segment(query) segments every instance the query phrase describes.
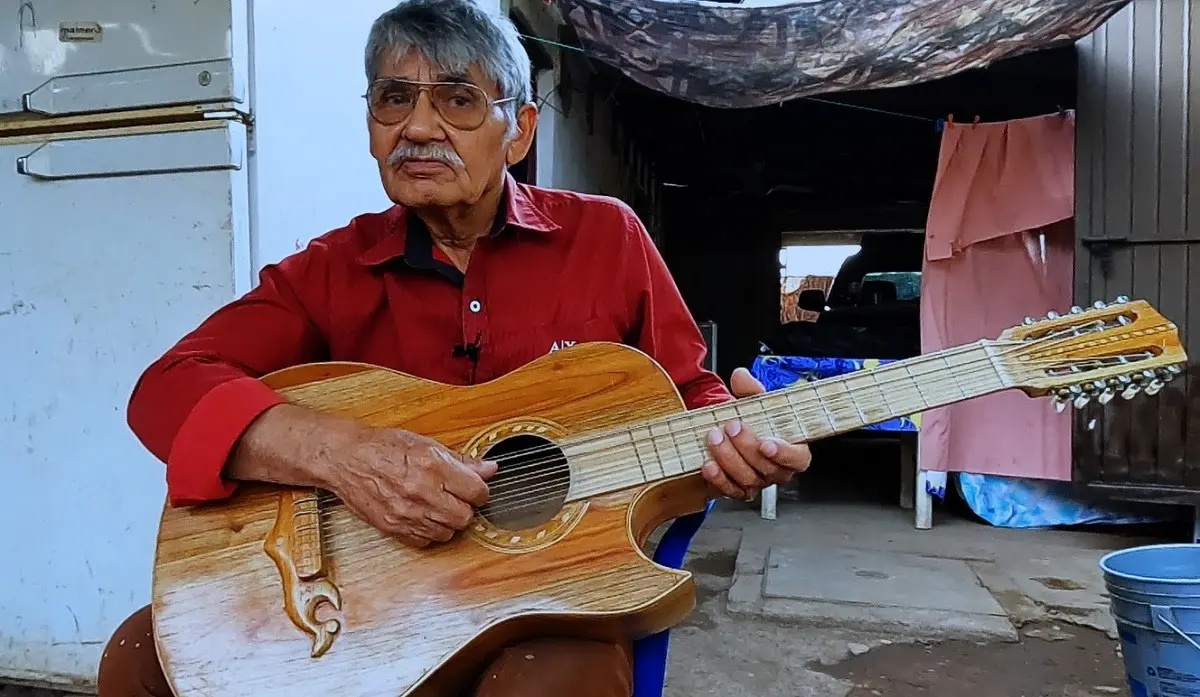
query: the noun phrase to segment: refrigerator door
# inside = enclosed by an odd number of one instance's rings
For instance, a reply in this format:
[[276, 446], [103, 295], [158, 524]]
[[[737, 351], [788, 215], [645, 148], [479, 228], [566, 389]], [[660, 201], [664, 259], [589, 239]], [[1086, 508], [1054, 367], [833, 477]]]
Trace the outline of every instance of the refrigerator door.
[[249, 286], [244, 126], [236, 122], [206, 122], [156, 131], [128, 129], [111, 137], [63, 136], [57, 140], [13, 139], [0, 142], [0, 320], [0, 423], [0, 466], [9, 495], [0, 511], [8, 573], [0, 603], [0, 683], [9, 680], [87, 691], [105, 642], [127, 614], [148, 603], [157, 526], [165, 496], [163, 465], [145, 451], [125, 424], [126, 402], [142, 370], [182, 335]]
[[245, 77], [248, 65], [247, 2], [243, 0], [194, 0], [165, 2], [161, 0], [66, 0], [0, 0], [0, 61], [0, 116], [24, 113], [51, 116], [163, 106], [223, 103], [246, 104]]

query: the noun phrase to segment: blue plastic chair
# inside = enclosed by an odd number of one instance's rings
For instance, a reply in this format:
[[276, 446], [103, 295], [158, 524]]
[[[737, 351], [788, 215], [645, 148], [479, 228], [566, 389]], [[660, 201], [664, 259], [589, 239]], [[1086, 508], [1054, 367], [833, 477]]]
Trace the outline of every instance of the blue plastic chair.
[[[661, 697], [665, 679], [670, 631], [666, 630], [635, 641], [633, 645], [633, 697]], [[704, 510], [690, 515], [681, 517], [672, 522], [658, 544], [652, 557], [655, 562], [671, 568], [681, 568], [692, 539], [714, 506], [715, 501], [710, 500]]]

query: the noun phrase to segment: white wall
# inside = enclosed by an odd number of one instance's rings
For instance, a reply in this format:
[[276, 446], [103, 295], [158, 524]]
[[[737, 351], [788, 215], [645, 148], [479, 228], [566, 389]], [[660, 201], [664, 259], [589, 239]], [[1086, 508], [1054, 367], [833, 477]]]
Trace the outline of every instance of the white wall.
[[[562, 88], [562, 56], [556, 56], [554, 71], [544, 71], [538, 78], [539, 99], [547, 101], [540, 109], [537, 149], [536, 183], [541, 186], [615, 196], [621, 196], [622, 181], [620, 165], [611, 143], [612, 110], [600, 94], [593, 101], [593, 128], [590, 134], [587, 125], [586, 82], [579, 84], [579, 78], [566, 88]], [[571, 89], [570, 110], [564, 115], [562, 89]], [[566, 57], [571, 62], [570, 74], [577, 77], [582, 71], [577, 68], [578, 61]]]

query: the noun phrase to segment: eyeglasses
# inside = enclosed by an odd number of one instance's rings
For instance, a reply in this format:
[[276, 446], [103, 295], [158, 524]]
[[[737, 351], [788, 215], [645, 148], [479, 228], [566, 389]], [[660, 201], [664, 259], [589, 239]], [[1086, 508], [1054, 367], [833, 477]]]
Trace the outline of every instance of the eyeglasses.
[[474, 130], [483, 124], [491, 107], [511, 101], [513, 97], [491, 100], [482, 89], [469, 83], [447, 82], [417, 82], [396, 78], [380, 78], [371, 83], [365, 96], [371, 117], [383, 125], [395, 125], [408, 119], [415, 110], [421, 92], [428, 91], [434, 109], [447, 124], [459, 130]]

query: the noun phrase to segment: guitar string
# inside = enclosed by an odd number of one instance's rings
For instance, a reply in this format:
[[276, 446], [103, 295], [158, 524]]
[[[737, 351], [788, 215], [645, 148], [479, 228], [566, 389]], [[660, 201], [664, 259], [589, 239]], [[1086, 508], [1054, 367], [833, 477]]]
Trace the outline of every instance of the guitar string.
[[[536, 467], [540, 471], [505, 480], [504, 484], [508, 485], [501, 495], [492, 499], [489, 503], [495, 513], [514, 510], [518, 508], [528, 507], [529, 503], [519, 502], [517, 506], [496, 504], [503, 504], [518, 498], [525, 499], [531, 494], [539, 493], [549, 489], [558, 489], [563, 485], [564, 481], [541, 483], [531, 486], [526, 486], [511, 490], [514, 483], [532, 478], [545, 479], [547, 473], [542, 465], [549, 462], [559, 461], [563, 459], [562, 454], [555, 449], [555, 457], [529, 463], [525, 463], [521, 469]], [[631, 462], [622, 462], [606, 468], [590, 472], [588, 481], [599, 483], [614, 475], [619, 476], [629, 474], [633, 468]], [[806, 397], [796, 403], [768, 410], [764, 409], [761, 413], [742, 416], [745, 420], [752, 421], [765, 420], [770, 427], [771, 413], [776, 410], [788, 410], [795, 406], [804, 406], [805, 402], [822, 401], [819, 394], [815, 398], [811, 396]], [[871, 403], [878, 398], [867, 396], [865, 405], [856, 397], [855, 402], [855, 408], [859, 411], [869, 411], [881, 404]], [[617, 445], [604, 448], [591, 454], [601, 454], [607, 450], [628, 450], [631, 444], [622, 443]], [[977, 383], [982, 377], [989, 386], [985, 391], [997, 391], [1006, 388], [1001, 385], [998, 389], [990, 387], [993, 383], [991, 376], [977, 376], [973, 378]], [[674, 442], [676, 433], [661, 435], [669, 435], [672, 439], [672, 445], [676, 451], [677, 459], [681, 461], [686, 459], [680, 449], [678, 443]], [[956, 367], [966, 367], [977, 363], [990, 362], [990, 357], [973, 359]], [[874, 381], [879, 387], [888, 383], [910, 379], [907, 375], [902, 378], [898, 378], [894, 380]], [[966, 378], [960, 379], [956, 378], [955, 386], [961, 395]], [[881, 394], [883, 407], [897, 411], [901, 411], [892, 407], [888, 402], [886, 395]], [[703, 455], [707, 450], [702, 447], [696, 449], [694, 443], [691, 447], [695, 452], [687, 455]], [[827, 433], [814, 434], [816, 440], [838, 432], [834, 430]], [[638, 461], [638, 468], [645, 472], [636, 449], [634, 453]], [[677, 474], [667, 475], [665, 469], [660, 464], [659, 470], [663, 473], [663, 478], [668, 478]], [[1042, 362], [1049, 364], [1061, 364], [1062, 360], [1047, 360]], [[920, 406], [915, 406], [910, 410], [906, 409], [902, 411], [919, 411], [924, 408]], [[978, 385], [966, 384], [972, 389], [977, 389]], [[1023, 346], [1031, 342], [1013, 342]], [[928, 402], [922, 395], [922, 399], [926, 404], [925, 408], [934, 408], [927, 406]], [[558, 498], [559, 494], [552, 494], [547, 498]], [[629, 484], [631, 486], [647, 482], [643, 481]], [[547, 497], [534, 500], [534, 505]], [[801, 422], [802, 430], [807, 432], [807, 428]], [[545, 448], [540, 447], [527, 450], [534, 451]], [[686, 474], [686, 469], [678, 474]], [[515, 471], [511, 469], [505, 471], [510, 472]], [[577, 480], [577, 484], [584, 480]]]
[[[506, 473], [526, 469], [538, 468], [540, 471], [505, 480], [509, 490], [512, 484], [523, 479], [536, 478], [544, 478], [546, 474], [543, 466], [547, 463], [562, 460], [563, 457], [557, 446], [539, 446], [507, 454], [496, 459], [513, 459], [533, 452], [554, 450], [554, 457], [523, 463], [521, 467], [507, 470]], [[986, 346], [1001, 346], [1001, 355], [1007, 355], [1023, 347], [1045, 343], [1054, 344], [1069, 340], [1078, 336], [1072, 333], [1078, 326], [1064, 329], [1068, 335], [1058, 340], [1053, 333], [1032, 341], [1016, 341], [1010, 340], [1006, 342], [997, 341], [989, 342]], [[511, 505], [508, 509], [495, 504], [510, 501], [518, 497], [523, 497], [543, 491], [548, 488], [560, 488], [563, 482], [553, 482], [547, 485], [541, 484], [504, 491], [502, 495], [495, 498], [489, 503], [497, 512], [505, 510], [512, 510]], [[816, 402], [824, 401], [820, 395], [804, 395], [793, 403], [784, 406], [767, 409], [763, 409], [760, 413], [738, 416], [744, 420], [753, 421], [765, 420], [770, 427], [771, 414], [775, 412], [793, 410], [797, 407], [804, 407]], [[985, 347], [978, 344], [972, 344], [939, 354], [916, 357], [909, 367], [918, 366], [924, 363]], [[590, 473], [590, 479], [598, 482], [613, 474], [619, 475], [629, 473], [631, 463], [623, 462], [614, 467], [606, 468], [614, 471], [596, 470]], [[906, 381], [911, 381], [916, 377], [907, 374], [895, 378], [882, 380], [876, 379], [871, 386], [882, 387], [890, 383]], [[991, 363], [994, 356], [989, 355], [958, 364], [955, 368], [964, 368], [978, 364]], [[867, 411], [880, 404], [871, 403], [878, 398], [866, 396], [867, 405], [861, 404], [859, 399], [855, 397], [855, 406], [858, 411]], [[614, 446], [608, 446], [590, 454], [601, 454], [606, 451], [615, 450], [628, 450], [633, 443], [621, 443]], [[673, 446], [680, 460], [684, 459], [678, 445], [674, 440], [678, 433], [673, 433], [658, 434], [671, 437]], [[591, 435], [587, 438], [563, 444], [577, 446], [579, 442], [598, 440], [602, 437], [612, 437], [608, 436]], [[1046, 359], [1038, 362], [1049, 365], [1061, 365], [1065, 362], [1061, 359]], [[955, 378], [956, 382], [955, 386], [960, 393], [964, 392], [961, 388], [967, 378]], [[694, 421], [689, 417], [694, 417], [700, 409], [676, 416]], [[615, 435], [632, 435], [627, 428], [617, 427]], [[887, 396], [881, 393], [882, 400], [879, 400], [885, 408], [891, 409]], [[978, 380], [982, 378], [991, 383], [992, 376], [977, 376], [973, 379]], [[818, 434], [816, 439], [827, 437], [827, 434]], [[923, 407], [914, 407], [911, 411], [921, 411]], [[703, 454], [706, 449], [700, 448], [696, 454]], [[845, 377], [862, 377], [851, 374]], [[801, 422], [802, 430], [808, 431]], [[665, 421], [679, 420], [677, 417]], [[928, 403], [922, 395], [922, 401]], [[836, 429], [829, 434], [836, 434]], [[660, 471], [665, 472], [660, 464]], [[898, 362], [887, 367], [896, 366]], [[640, 469], [641, 462], [638, 456]], [[731, 406], [727, 404], [718, 406]], [[1001, 390], [1006, 388], [1001, 386]]]
[[[507, 474], [540, 466], [560, 458], [562, 449], [575, 448], [589, 441], [616, 437], [633, 437], [633, 431], [645, 428], [651, 439], [664, 436], [673, 438], [680, 435], [692, 435], [695, 417], [702, 418], [704, 412], [712, 413], [723, 408], [732, 409], [742, 418], [735, 406], [749, 406], [746, 401], [737, 401], [676, 414], [639, 426], [619, 426], [578, 439], [567, 439], [557, 444], [545, 444], [507, 453], [493, 459], [500, 462], [515, 460], [536, 453], [553, 453], [551, 458], [522, 463], [519, 467], [505, 469]], [[852, 379], [874, 378], [867, 387], [881, 388], [904, 382], [916, 382], [918, 378], [936, 374], [931, 372], [920, 376], [912, 374], [912, 367], [920, 367], [922, 363], [985, 347], [970, 345], [955, 353], [921, 356], [925, 361], [898, 361], [883, 367], [884, 372], [893, 367], [905, 367], [905, 372], [894, 377], [879, 380], [878, 373], [863, 371], [800, 386], [796, 390], [797, 397], [789, 405], [764, 409], [752, 416], [788, 409], [794, 406], [810, 406], [823, 402], [825, 398], [815, 393], [817, 389], [836, 384], [844, 385]], [[997, 342], [989, 342], [988, 347], [1000, 347], [997, 357], [1004, 357], [1031, 343], [1026, 341], [1012, 341], [1006, 346]], [[1058, 367], [1064, 365], [1064, 359], [1039, 359], [1025, 364], [1030, 367]], [[986, 355], [949, 368], [977, 367], [982, 364], [992, 363], [993, 355]], [[681, 434], [671, 426], [682, 420], [687, 420], [686, 433]], [[649, 431], [654, 425], [668, 425], [668, 432], [656, 434]], [[775, 392], [761, 397], [784, 397], [786, 393]], [[1053, 344], [1072, 339], [1074, 335], [1049, 342]], [[912, 410], [919, 411], [934, 407], [926, 406]], [[623, 443], [619, 447], [626, 447], [631, 444]], [[857, 395], [854, 399], [857, 406], [858, 399]], [[638, 436], [644, 441], [646, 436]], [[713, 426], [719, 425], [715, 420]]]
[[[552, 457], [525, 462], [516, 467], [505, 469], [506, 473], [521, 472], [540, 469], [547, 463], [562, 459], [562, 449], [572, 448], [609, 438], [622, 438], [631, 434], [629, 427], [617, 426], [605, 432], [591, 432], [580, 438], [563, 440], [560, 444], [539, 445], [508, 453], [493, 459], [501, 463], [533, 454], [552, 453]], [[797, 387], [798, 399], [785, 405], [770, 408], [751, 415], [738, 415], [743, 421], [748, 417], [756, 418], [768, 414], [785, 412], [819, 403], [823, 400], [822, 396], [809, 394], [809, 385]], [[663, 419], [654, 421], [653, 425], [662, 425], [687, 418], [689, 424], [711, 408], [706, 408], [672, 415]], [[624, 450], [632, 443], [622, 442], [590, 451], [588, 455], [602, 455], [609, 452]], [[930, 362], [935, 358], [958, 355], [979, 348], [979, 346], [958, 347], [935, 357], [920, 357]], [[874, 381], [883, 388], [890, 384], [914, 380], [914, 376], [906, 375]], [[979, 358], [959, 365], [959, 367], [990, 362], [990, 358]], [[734, 409], [735, 401], [714, 406]], [[597, 416], [594, 420], [608, 422], [612, 415]], [[674, 431], [651, 435], [666, 436], [682, 435]], [[823, 381], [819, 386], [829, 386], [845, 375], [830, 381]], [[533, 472], [534, 477], [541, 472]], [[891, 368], [895, 363], [886, 366]]]
[[[654, 475], [647, 475], [635, 445], [632, 453], [636, 462], [636, 467], [633, 461], [622, 462], [611, 467], [594, 470], [573, 481], [576, 486], [586, 488], [585, 484], [598, 484], [613, 475], [621, 476], [640, 469], [649, 480], [630, 484], [635, 485], [655, 480]], [[494, 509], [509, 510], [495, 504], [506, 502], [551, 488], [561, 488], [561, 482], [544, 483], [513, 489], [512, 484], [517, 481], [534, 478], [545, 479], [548, 473], [543, 469], [534, 474], [506, 480], [503, 483], [508, 485], [499, 496], [494, 497], [489, 503]], [[925, 405], [915, 405], [910, 409], [895, 408], [886, 395], [880, 394], [881, 399], [868, 395], [863, 399], [855, 398], [855, 410], [860, 412], [871, 411], [881, 406], [893, 412], [917, 412], [935, 408], [921, 394], [921, 400]], [[966, 378], [956, 379], [954, 387], [947, 386], [943, 389], [964, 394], [967, 390], [978, 391], [982, 394], [1001, 391], [1008, 388], [1002, 384], [997, 387], [993, 376], [977, 376], [970, 381]], [[675, 434], [663, 434], [671, 437], [671, 446], [675, 451], [675, 460], [681, 463], [689, 458], [706, 455], [708, 449], [693, 442], [683, 448], [675, 441]], [[771, 410], [765, 410], [760, 414], [752, 414], [741, 417], [753, 428], [763, 424], [771, 428], [774, 417]], [[792, 416], [800, 425], [805, 440], [817, 440], [839, 433], [837, 428], [827, 429], [823, 432], [809, 434], [809, 429], [803, 421]], [[668, 474], [660, 461], [658, 468], [664, 479], [688, 473], [689, 469], [680, 464], [681, 472]], [[617, 449], [629, 451], [632, 444], [622, 444], [599, 451]], [[541, 460], [541, 464], [561, 460], [561, 457]], [[788, 410], [793, 405], [788, 405], [777, 409]], [[1061, 364], [1061, 361], [1048, 361], [1046, 363]], [[956, 397], [947, 401], [951, 402], [960, 401]], [[834, 415], [826, 409], [827, 417]]]
[[[503, 469], [504, 473], [509, 476], [503, 481], [510, 484], [520, 480], [519, 477], [511, 477], [513, 473], [542, 468], [547, 464], [564, 459], [564, 450], [578, 447], [580, 442], [595, 440], [589, 435], [588, 439], [566, 440], [558, 444], [540, 445], [511, 453], [507, 453], [492, 459], [502, 464], [506, 461], [515, 460], [534, 453], [551, 453], [550, 457], [524, 462], [519, 466]], [[694, 410], [677, 415], [672, 415], [671, 420], [688, 420], [686, 432], [682, 433], [674, 429], [669, 432], [657, 434], [651, 433], [648, 426], [634, 427], [618, 427], [608, 438], [618, 438], [629, 437], [631, 442], [605, 447], [587, 454], [597, 454], [618, 449], [625, 449], [631, 446], [636, 448], [638, 444], [633, 438], [633, 430], [645, 427], [652, 439], [665, 436], [673, 440], [681, 436], [690, 438], [696, 434], [695, 418], [700, 410]], [[817, 387], [827, 386], [832, 383], [823, 381], [819, 383], [808, 383], [807, 386], [814, 389], [797, 388], [797, 397], [786, 405], [768, 408], [763, 408], [760, 412], [749, 414], [750, 418], [766, 416], [770, 418], [779, 416], [779, 412], [812, 406], [824, 402], [826, 398], [818, 394], [805, 394], [810, 392], [815, 393]], [[918, 376], [912, 375], [910, 370], [906, 370], [905, 374], [890, 378], [878, 379], [874, 374], [869, 377], [876, 377], [869, 386], [879, 388], [884, 407], [890, 409], [891, 405], [887, 401], [887, 395], [882, 393], [882, 388], [898, 383], [916, 381]], [[869, 402], [880, 398], [868, 394], [853, 397], [855, 409], [871, 411], [880, 404]], [[993, 362], [990, 355], [959, 364], [954, 367], [970, 367]], [[922, 399], [926, 404], [905, 411], [917, 412], [937, 407], [929, 406], [927, 400]], [[735, 406], [745, 406], [746, 402], [735, 402], [716, 406], [731, 409]], [[956, 378], [956, 385], [961, 385], [965, 379], [979, 379], [978, 375], [974, 378]], [[734, 409], [739, 420], [748, 417]], [[1062, 363], [1057, 359], [1046, 362], [1051, 365]], [[847, 376], [860, 378], [865, 377], [864, 373]], [[1023, 346], [1030, 342], [1014, 342]], [[983, 379], [992, 380], [990, 374]], [[897, 364], [893, 363], [887, 366], [888, 369]], [[967, 349], [981, 348], [978, 346], [972, 346]], [[867, 405], [862, 403], [864, 399], [868, 401]], [[715, 420], [712, 426], [719, 425]], [[774, 396], [783, 396], [776, 392]], [[797, 416], [796, 420], [804, 424]], [[818, 437], [827, 437], [824, 433]], [[849, 389], [845, 394], [852, 394]], [[640, 440], [647, 440], [643, 435]]]
[[[663, 480], [697, 471], [694, 467], [689, 468], [681, 463], [691, 459], [705, 457], [708, 451], [702, 446], [693, 445], [688, 452], [679, 451], [675, 460], [680, 463], [681, 471], [668, 474], [660, 465], [661, 478], [651, 475], [648, 481], [630, 481], [619, 476], [614, 477], [612, 472], [600, 472], [598, 476], [589, 476], [569, 483], [584, 490], [579, 494], [571, 495], [570, 490], [562, 492], [563, 482], [550, 482], [526, 487], [519, 492], [506, 491], [491, 500], [485, 514], [491, 516], [514, 513], [553, 502], [558, 507], [567, 503], [643, 485], [659, 479]], [[626, 473], [638, 469], [629, 463]]]
[[[528, 508], [557, 499], [565, 499], [570, 493], [560, 491], [565, 483], [570, 488], [571, 482], [563, 480], [558, 480], [523, 486], [514, 491], [505, 490], [489, 502], [490, 514], [499, 514]], [[588, 477], [575, 480], [574, 484], [587, 488], [587, 483], [594, 486], [616, 477], [616, 481], [611, 483], [620, 483], [618, 490], [647, 483], [644, 479], [640, 481], [625, 483], [621, 481], [624, 475], [631, 473], [635, 469], [630, 461], [588, 473]], [[982, 384], [988, 385], [983, 392], [1003, 390], [1003, 386], [996, 388], [994, 378], [976, 376], [974, 386], [958, 379], [955, 388], [965, 386], [976, 390]], [[694, 456], [704, 455], [707, 449], [692, 444], [687, 455], [675, 444], [677, 459], [681, 462]], [[754, 427], [760, 419], [767, 421], [769, 426], [770, 417], [763, 414], [750, 415], [746, 420]], [[521, 478], [527, 480], [531, 478], [545, 479], [552, 474], [544, 469], [533, 475], [526, 475]], [[678, 473], [667, 474], [661, 463], [659, 468], [663, 479], [686, 474], [688, 469], [684, 469]], [[815, 436], [816, 440], [828, 436], [823, 433]], [[626, 444], [618, 447], [627, 451], [630, 446]], [[884, 396], [883, 405], [892, 408]], [[922, 408], [915, 405], [911, 411], [918, 411]], [[866, 405], [863, 409], [870, 410], [872, 405]], [[636, 469], [642, 469], [640, 460]], [[509, 480], [505, 483], [511, 484], [513, 480]]]
[[[732, 410], [737, 413], [737, 406], [747, 406], [746, 402], [728, 402], [657, 418], [639, 427], [620, 425], [587, 433], [578, 437], [565, 439], [558, 443], [542, 444], [507, 453], [492, 459], [499, 464], [537, 454], [550, 454], [551, 457], [529, 461], [505, 470], [506, 474], [539, 468], [562, 457], [562, 450], [574, 449], [606, 439], [632, 437], [632, 431], [638, 428], [645, 428], [651, 437], [683, 435], [674, 428], [685, 419], [690, 427], [694, 421], [708, 415], [715, 417], [718, 410]], [[912, 375], [912, 369], [945, 358], [951, 358], [983, 348], [977, 344], [957, 347], [941, 353], [920, 356], [886, 365], [885, 369], [906, 367], [904, 374], [881, 380], [874, 380], [874, 384], [882, 387], [912, 381], [922, 376]], [[751, 416], [759, 416], [766, 413], [780, 413], [798, 407], [804, 407], [821, 403], [824, 398], [818, 394], [807, 394], [819, 388], [842, 385], [854, 378], [863, 378], [864, 374], [842, 376], [797, 386], [793, 394], [798, 396], [794, 403], [762, 410]], [[588, 454], [601, 454], [628, 447], [630, 443], [623, 443], [603, 447]], [[956, 368], [991, 362], [991, 356], [960, 363]], [[604, 413], [590, 421], [609, 422], [612, 416]], [[783, 393], [757, 394], [755, 398], [784, 397]], [[652, 428], [665, 426], [669, 432], [656, 434], [648, 432]], [[1029, 342], [1014, 342], [1025, 346]], [[586, 420], [579, 426], [586, 426]], [[719, 425], [714, 419], [713, 426]]]
[[[497, 457], [494, 461], [513, 460], [523, 458], [533, 454], [553, 451], [557, 453], [566, 448], [575, 448], [603, 439], [631, 435], [632, 430], [657, 426], [667, 426], [672, 433], [656, 434], [651, 435], [672, 435], [675, 431], [671, 427], [684, 420], [689, 422], [720, 410], [734, 409], [734, 405], [743, 406], [747, 404], [743, 401], [718, 404], [660, 417], [640, 426], [619, 425], [600, 431], [591, 432], [579, 437], [566, 439], [557, 444], [543, 444], [511, 452]], [[918, 376], [911, 375], [912, 368], [943, 359], [957, 356], [984, 348], [978, 344], [957, 347], [937, 354], [928, 354], [894, 362], [881, 367], [885, 371], [895, 368], [907, 368], [906, 374], [882, 380], [875, 379], [872, 384], [882, 387], [892, 384], [915, 380]], [[798, 395], [822, 387], [842, 385], [853, 379], [861, 379], [867, 376], [865, 371], [856, 374], [844, 375], [797, 387], [795, 391]], [[991, 355], [954, 366], [961, 367], [991, 362]], [[1012, 341], [1013, 347], [1027, 346], [1032, 342]], [[784, 395], [778, 393], [758, 395], [751, 399]], [[523, 464], [521, 469], [542, 464], [546, 461]], [[821, 401], [819, 396], [815, 400], [809, 395], [800, 398], [812, 402]], [[990, 345], [1003, 346], [1002, 342], [990, 342]]]
[[[622, 481], [620, 476], [641, 468], [639, 463], [636, 467], [629, 461], [613, 467], [608, 467], [589, 474], [588, 478], [570, 482], [558, 481], [546, 482], [524, 487], [516, 491], [504, 491], [502, 495], [493, 498], [489, 502], [486, 514], [492, 516], [510, 514], [538, 507], [544, 504], [555, 503], [557, 508], [563, 504], [601, 494], [610, 493], [650, 483], [649, 481]], [[618, 485], [615, 490], [592, 493], [575, 497], [570, 497], [570, 491], [560, 491], [565, 483], [569, 488], [572, 484], [579, 485], [583, 482], [593, 485], [604, 485], [604, 479], [612, 479], [615, 474], [616, 480], [604, 486]], [[692, 456], [705, 456], [706, 450], [701, 446], [686, 455], [679, 453], [678, 461], [681, 463]], [[681, 472], [662, 476], [661, 480], [688, 474], [689, 469]], [[754, 416], [744, 419], [751, 428], [756, 426]], [[990, 384], [994, 384], [994, 379], [989, 379]], [[827, 437], [823, 434], [816, 439]], [[540, 475], [548, 474], [543, 470]]]
[[[961, 346], [934, 354], [926, 354], [888, 364], [879, 368], [885, 371], [895, 368], [906, 368], [905, 374], [882, 380], [874, 379], [872, 386], [883, 386], [914, 380], [919, 377], [911, 374], [912, 368], [936, 361], [991, 347], [1000, 348], [999, 356], [1005, 356], [1040, 342], [1050, 342], [1052, 348], [1054, 344], [1073, 339], [1077, 335], [1069, 334], [1060, 339], [1053, 338], [1055, 333], [1030, 341], [1008, 340], [992, 340], [983, 345], [978, 343]], [[602, 431], [592, 432], [578, 438], [568, 438], [558, 444], [545, 444], [514, 451], [495, 458], [513, 460], [540, 452], [557, 451], [570, 447], [578, 447], [594, 440], [631, 435], [631, 430], [659, 425], [669, 426], [679, 421], [692, 419], [720, 410], [733, 408], [734, 404], [746, 405], [745, 401], [718, 404], [654, 419], [651, 423], [632, 427], [625, 425], [611, 427]], [[796, 393], [806, 392], [809, 387], [813, 389], [835, 385], [843, 385], [851, 380], [866, 378], [869, 374], [862, 371], [796, 387]], [[952, 367], [963, 367], [991, 362], [994, 358], [990, 354]], [[781, 392], [754, 397], [782, 396]], [[1067, 327], [1060, 331], [1069, 332], [1079, 327]], [[806, 397], [811, 402], [820, 400], [819, 395], [816, 400]]]
[[[563, 484], [571, 485], [569, 481], [561, 480], [531, 484], [523, 483], [533, 479], [545, 479], [549, 472], [543, 467], [546, 463], [561, 461], [565, 458], [556, 450], [555, 457], [541, 459], [524, 465], [521, 470], [532, 469], [536, 470], [502, 482], [503, 489], [490, 499], [488, 512], [495, 515], [535, 505], [561, 496], [554, 494], [533, 499], [531, 503], [527, 500], [528, 496], [539, 494], [549, 489], [561, 488]], [[619, 477], [641, 467], [640, 456], [637, 466], [628, 460], [618, 463], [607, 464], [574, 481], [577, 486], [590, 482], [598, 483], [611, 476]], [[771, 408], [760, 413], [739, 415], [741, 419], [750, 429], [758, 429], [760, 420], [770, 426], [771, 413], [792, 412], [805, 407], [807, 402], [821, 402], [821, 397], [808, 396], [794, 404]], [[977, 376], [971, 378], [957, 378], [954, 388], [946, 387], [947, 392], [962, 394], [964, 390], [956, 388], [962, 387], [971, 390], [986, 380], [988, 385], [995, 384], [996, 378]], [[621, 443], [591, 451], [587, 454], [600, 457], [611, 452], [627, 451], [632, 447], [632, 443]], [[672, 446], [681, 461], [685, 459], [679, 444], [674, 442], [674, 434], [661, 434], [671, 436]], [[812, 439], [817, 440], [837, 432], [832, 430], [827, 433], [812, 433]], [[688, 473], [685, 471], [670, 475], [660, 466], [658, 470], [664, 472], [663, 479]], [[334, 494], [321, 496], [321, 502], [338, 500]], [[861, 405], [863, 410], [872, 410], [875, 405], [865, 404], [856, 399], [856, 403]], [[694, 444], [695, 454], [703, 455], [705, 451], [702, 447], [697, 450]], [[885, 395], [880, 403], [889, 408]], [[522, 482], [522, 486], [514, 488], [515, 482]], [[647, 482], [631, 482], [631, 486]], [[808, 427], [801, 426], [803, 431], [810, 431]], [[519, 468], [506, 470], [510, 472]]]
[[[575, 488], [583, 490], [580, 494], [563, 496], [553, 490], [561, 488], [561, 482], [531, 483], [516, 489], [505, 489], [489, 500], [487, 512], [492, 515], [511, 512], [543, 503], [554, 498], [565, 498], [565, 502], [613, 492], [608, 489], [615, 485], [618, 490], [696, 472], [698, 468], [682, 464], [691, 459], [707, 459], [707, 452], [705, 448], [694, 445], [685, 452], [676, 446], [677, 457], [671, 458], [680, 464], [681, 472], [668, 473], [660, 466], [661, 476], [645, 475], [638, 481], [631, 481], [625, 476], [641, 470], [641, 463], [628, 460], [589, 473], [572, 482]], [[751, 429], [762, 425], [756, 418], [746, 418], [746, 423]], [[819, 434], [816, 439], [829, 437], [825, 434]], [[831, 431], [830, 436], [837, 432]]]

